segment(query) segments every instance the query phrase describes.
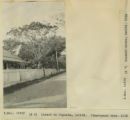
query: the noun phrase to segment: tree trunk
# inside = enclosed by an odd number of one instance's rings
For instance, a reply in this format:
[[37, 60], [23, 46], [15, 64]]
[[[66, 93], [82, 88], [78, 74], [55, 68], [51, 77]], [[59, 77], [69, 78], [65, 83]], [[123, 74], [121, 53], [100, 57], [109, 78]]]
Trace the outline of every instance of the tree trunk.
[[56, 52], [56, 60], [57, 72], [59, 72], [59, 64], [58, 60], [57, 49]]
[[43, 67], [43, 71], [44, 77], [46, 76], [45, 73], [45, 67]]

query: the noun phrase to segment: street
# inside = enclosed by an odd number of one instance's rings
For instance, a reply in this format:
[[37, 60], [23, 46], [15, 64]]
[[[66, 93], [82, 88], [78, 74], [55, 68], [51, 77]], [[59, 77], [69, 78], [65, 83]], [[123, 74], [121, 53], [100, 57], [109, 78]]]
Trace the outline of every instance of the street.
[[20, 89], [16, 90], [11, 93], [5, 94], [4, 97], [4, 107], [7, 108], [62, 108], [67, 107], [66, 87], [66, 73], [62, 73], [62, 74], [57, 75], [42, 81], [42, 79], [40, 82], [26, 86]]

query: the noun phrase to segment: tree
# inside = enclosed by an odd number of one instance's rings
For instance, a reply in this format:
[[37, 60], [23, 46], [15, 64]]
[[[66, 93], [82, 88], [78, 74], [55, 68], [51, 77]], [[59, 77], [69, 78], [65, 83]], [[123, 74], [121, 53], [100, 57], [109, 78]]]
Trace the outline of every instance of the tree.
[[65, 38], [54, 36], [51, 38], [50, 39], [48, 42], [48, 45], [50, 49], [49, 50], [47, 55], [50, 56], [50, 55], [54, 55], [55, 57], [57, 71], [59, 71], [60, 68], [59, 67], [58, 57], [60, 56], [60, 52], [65, 48]]
[[[65, 47], [65, 38], [56, 35], [56, 32], [58, 28], [57, 26], [48, 24], [44, 24], [39, 22], [33, 22], [28, 25], [25, 25], [21, 27], [11, 29], [7, 34], [8, 35], [8, 39], [4, 40], [4, 48], [11, 51], [15, 51], [14, 50], [18, 45], [22, 45], [21, 49], [18, 55], [20, 57], [24, 60], [28, 61], [29, 64], [34, 68], [39, 67], [39, 65], [43, 67], [50, 67], [51, 64], [53, 66], [51, 67], [56, 67], [56, 63], [58, 64], [58, 58], [60, 54], [60, 53]], [[59, 64], [57, 67], [57, 70], [58, 68]]]

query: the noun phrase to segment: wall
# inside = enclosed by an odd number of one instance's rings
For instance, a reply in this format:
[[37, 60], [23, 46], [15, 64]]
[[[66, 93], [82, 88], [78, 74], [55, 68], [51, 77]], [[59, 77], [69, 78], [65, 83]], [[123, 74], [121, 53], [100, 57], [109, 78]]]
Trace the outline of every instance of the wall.
[[[43, 76], [44, 78], [44, 74], [43, 69], [13, 69], [15, 70], [11, 69], [7, 69], [9, 70], [4, 70], [4, 87], [6, 87], [22, 82], [29, 81], [42, 78]], [[45, 76], [50, 76], [48, 75], [56, 74], [57, 71], [54, 69], [45, 69]]]

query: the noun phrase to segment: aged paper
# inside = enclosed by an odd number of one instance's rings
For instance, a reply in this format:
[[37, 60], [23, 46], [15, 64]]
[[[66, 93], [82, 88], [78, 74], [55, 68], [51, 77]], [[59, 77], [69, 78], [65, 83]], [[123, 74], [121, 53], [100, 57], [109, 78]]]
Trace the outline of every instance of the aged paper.
[[129, 70], [130, 72], [129, 64], [130, 66], [129, 55], [130, 48], [129, 37], [130, 19], [129, 15], [130, 11], [130, 2], [127, 0], [36, 0], [32, 1], [18, 0], [2, 0], [0, 3], [0, 44], [0, 48], [1, 52], [0, 57], [1, 61], [0, 66], [0, 74], [1, 78], [0, 83], [1, 90], [0, 101], [0, 119], [7, 120], [28, 120], [35, 119], [39, 120], [42, 119], [49, 120], [47, 119], [58, 120], [109, 120], [129, 120], [130, 106], [130, 84], [129, 79], [130, 75]]

